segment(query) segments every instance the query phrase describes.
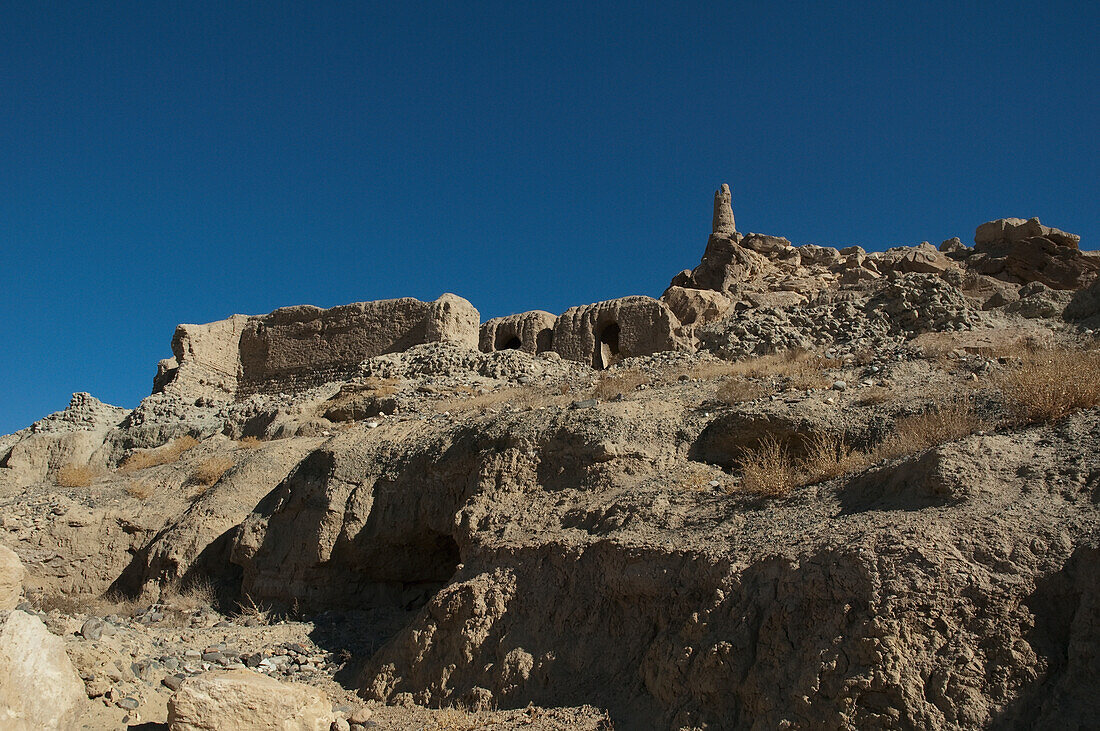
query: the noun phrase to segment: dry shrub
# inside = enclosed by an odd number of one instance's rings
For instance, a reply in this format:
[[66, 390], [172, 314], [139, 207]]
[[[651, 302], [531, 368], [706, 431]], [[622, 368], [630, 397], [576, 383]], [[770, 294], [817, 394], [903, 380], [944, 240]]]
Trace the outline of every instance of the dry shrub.
[[263, 443], [260, 439], [254, 436], [248, 436], [240, 439], [237, 442], [238, 447], [244, 449], [254, 449], [260, 447]]
[[61, 467], [57, 472], [55, 476], [55, 483], [61, 487], [74, 488], [87, 487], [100, 475], [102, 471], [87, 465], [68, 464]]
[[886, 403], [892, 399], [893, 393], [891, 389], [879, 386], [875, 386], [860, 390], [860, 397], [855, 402], [855, 406], [871, 406]]
[[144, 501], [153, 495], [155, 491], [154, 485], [138, 480], [131, 480], [124, 490], [130, 496], [140, 501]]
[[649, 384], [650, 380], [645, 374], [635, 369], [627, 369], [610, 372], [602, 372], [592, 390], [591, 395], [594, 398], [607, 401], [621, 394], [625, 395], [634, 391], [640, 386]]
[[172, 441], [165, 445], [156, 448], [139, 450], [128, 456], [119, 467], [120, 472], [133, 472], [155, 466], [173, 463], [179, 460], [185, 452], [197, 446], [199, 442], [192, 436], [183, 436]]
[[200, 578], [183, 583], [175, 581], [164, 584], [160, 591], [159, 603], [182, 612], [192, 613], [198, 610], [212, 607], [215, 601], [215, 594], [212, 584], [204, 578]]
[[804, 452], [797, 464], [801, 484], [811, 484], [830, 479], [865, 468], [873, 461], [867, 453], [853, 449], [842, 435], [828, 434], [815, 434], [804, 444]]
[[251, 619], [262, 625], [267, 625], [271, 623], [272, 617], [272, 613], [271, 609], [262, 607], [253, 600], [251, 596], [245, 594], [242, 600], [237, 603], [237, 609], [236, 616], [242, 621]]
[[723, 381], [718, 388], [716, 394], [717, 399], [727, 404], [732, 405], [761, 398], [774, 392], [774, 388], [759, 382], [749, 381], [739, 377], [730, 377]]
[[791, 458], [785, 445], [781, 444], [773, 437], [769, 435], [760, 441], [756, 448], [744, 450], [738, 462], [742, 472], [741, 490], [759, 495], [776, 496], [785, 494], [797, 485], [798, 479], [795, 463]]
[[893, 432], [871, 451], [872, 461], [896, 458], [915, 453], [936, 445], [956, 440], [982, 429], [987, 426], [974, 410], [968, 394], [950, 399], [937, 399], [929, 410], [919, 414], [898, 419], [895, 423]]
[[436, 412], [446, 411], [452, 413], [471, 411], [484, 411], [490, 408], [507, 404], [520, 408], [534, 408], [549, 404], [552, 399], [549, 393], [540, 387], [530, 386], [519, 386], [503, 388], [478, 395], [468, 388], [462, 390], [471, 395], [446, 398], [435, 403]]
[[814, 434], [801, 445], [801, 455], [796, 460], [790, 456], [786, 445], [769, 436], [762, 439], [755, 448], [744, 450], [738, 462], [742, 472], [741, 489], [755, 494], [773, 496], [783, 495], [794, 488], [827, 480], [864, 469], [877, 462], [913, 454], [933, 446], [964, 437], [983, 428], [985, 424], [974, 411], [968, 396], [936, 400], [927, 412], [898, 419], [895, 423], [895, 430], [884, 440], [868, 450], [853, 449], [840, 434]]
[[112, 614], [127, 617], [132, 616], [141, 606], [140, 600], [128, 598], [118, 593], [110, 592], [101, 596], [89, 594], [48, 594], [37, 592], [28, 594], [27, 601], [39, 611], [48, 612], [55, 610], [63, 614], [70, 615], [84, 614], [103, 617]]
[[190, 477], [191, 483], [208, 488], [214, 484], [230, 469], [235, 466], [234, 460], [227, 456], [211, 456], [196, 465]]
[[1019, 355], [1018, 363], [995, 375], [992, 381], [1003, 393], [1016, 420], [1025, 423], [1049, 422], [1059, 419], [1074, 411], [1100, 405], [1100, 352], [1065, 349], [1029, 350]]

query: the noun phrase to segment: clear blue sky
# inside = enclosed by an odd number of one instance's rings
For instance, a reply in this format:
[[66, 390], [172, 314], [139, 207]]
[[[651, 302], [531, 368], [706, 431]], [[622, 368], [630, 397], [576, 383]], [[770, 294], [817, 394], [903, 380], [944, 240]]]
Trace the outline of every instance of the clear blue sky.
[[550, 310], [630, 294], [659, 295], [676, 271], [698, 264], [709, 230], [713, 190], [728, 181], [740, 230], [784, 235], [796, 243], [886, 245], [971, 236], [977, 223], [1002, 216], [1031, 216], [1082, 235], [1088, 249], [1100, 239], [1097, 122], [1100, 117], [1098, 3], [783, 3], [604, 3], [143, 2], [7, 2], [0, 6], [0, 434], [64, 407], [71, 391], [86, 390], [106, 401], [132, 408], [149, 390], [157, 359], [167, 357], [174, 326], [301, 303], [321, 305], [403, 296], [431, 299], [448, 290], [472, 300], [485, 318], [535, 308]]

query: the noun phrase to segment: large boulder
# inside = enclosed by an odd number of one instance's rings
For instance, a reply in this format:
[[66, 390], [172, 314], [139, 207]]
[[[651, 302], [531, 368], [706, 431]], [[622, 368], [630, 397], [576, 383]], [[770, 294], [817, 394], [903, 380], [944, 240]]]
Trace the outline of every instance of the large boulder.
[[168, 726], [170, 731], [258, 731], [262, 730], [295, 731], [327, 731], [334, 719], [329, 702], [318, 689], [295, 683], [285, 683], [248, 670], [229, 670], [209, 673], [187, 679], [168, 702]]
[[0, 610], [7, 610], [14, 609], [19, 602], [22, 591], [22, 585], [24, 574], [24, 569], [20, 560], [16, 553], [6, 546], [0, 546]]
[[723, 315], [731, 304], [730, 298], [718, 292], [711, 290], [693, 289], [674, 286], [667, 289], [660, 299], [668, 306], [684, 326], [694, 325], [699, 326], [716, 319]]
[[85, 686], [66, 653], [62, 639], [50, 633], [38, 617], [19, 611], [11, 611], [2, 621], [0, 628], [0, 727], [6, 731], [50, 731], [76, 728], [77, 720], [86, 701]]

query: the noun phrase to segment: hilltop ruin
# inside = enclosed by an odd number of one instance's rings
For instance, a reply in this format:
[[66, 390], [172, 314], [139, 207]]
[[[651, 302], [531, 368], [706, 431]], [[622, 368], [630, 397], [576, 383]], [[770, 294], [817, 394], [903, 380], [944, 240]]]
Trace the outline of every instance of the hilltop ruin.
[[409, 298], [342, 305], [327, 310], [306, 305], [282, 308], [259, 317], [239, 315], [204, 325], [179, 325], [172, 340], [173, 357], [159, 363], [153, 393], [169, 390], [185, 398], [238, 399], [256, 393], [294, 392], [350, 377], [365, 359], [433, 342], [454, 343], [490, 352], [514, 349], [533, 355], [548, 353], [601, 370], [622, 359], [670, 351], [697, 352], [705, 326], [749, 310], [817, 305], [851, 297], [843, 293], [871, 289], [880, 281], [906, 274], [934, 275], [956, 286], [983, 310], [1008, 305], [1020, 298], [1019, 285], [1033, 283], [1042, 288], [1024, 296], [1043, 296], [1047, 290], [1081, 290], [1097, 280], [1100, 257], [1079, 250], [1079, 237], [1040, 224], [1038, 219], [1001, 219], [978, 226], [973, 249], [952, 238], [935, 247], [927, 243], [869, 253], [860, 247], [796, 246], [781, 236], [737, 232], [728, 184], [723, 184], [714, 194], [712, 228], [700, 265], [676, 275], [662, 297], [632, 296], [572, 308], [557, 316], [545, 311], [524, 312], [481, 322], [477, 309], [465, 299], [449, 293], [430, 303]]

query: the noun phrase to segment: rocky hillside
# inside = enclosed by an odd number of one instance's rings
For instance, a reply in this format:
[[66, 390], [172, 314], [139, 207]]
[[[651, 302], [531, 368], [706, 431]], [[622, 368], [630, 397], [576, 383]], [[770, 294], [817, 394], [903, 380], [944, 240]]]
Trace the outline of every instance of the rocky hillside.
[[[59, 727], [167, 722], [172, 729], [224, 727], [260, 712], [289, 728], [1002, 728], [1089, 727], [1100, 712], [1100, 356], [1094, 334], [1100, 323], [1100, 258], [1080, 250], [1077, 237], [1028, 219], [1004, 219], [979, 226], [971, 248], [956, 240], [870, 253], [737, 232], [726, 186], [716, 193], [713, 230], [700, 266], [677, 275], [661, 299], [633, 298], [478, 323], [475, 309], [460, 298], [363, 303], [334, 311], [303, 308], [179, 329], [151, 396], [130, 412], [77, 393], [68, 408], [0, 440], [0, 541], [15, 552], [0, 575], [9, 585], [0, 652], [20, 632], [59, 638], [84, 687]], [[30, 729], [46, 711], [0, 698]], [[399, 334], [375, 332], [388, 321], [403, 323]]]

